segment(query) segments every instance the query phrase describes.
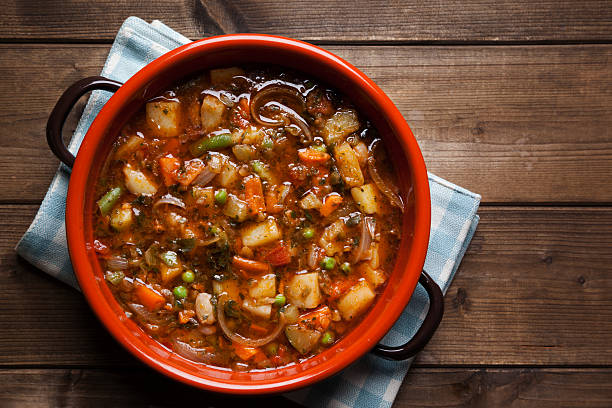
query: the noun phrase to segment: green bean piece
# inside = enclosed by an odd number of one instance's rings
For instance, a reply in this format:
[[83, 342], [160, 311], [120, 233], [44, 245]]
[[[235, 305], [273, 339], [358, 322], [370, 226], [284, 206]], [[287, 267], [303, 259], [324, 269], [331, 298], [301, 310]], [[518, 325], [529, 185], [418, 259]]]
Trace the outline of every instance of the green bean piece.
[[190, 149], [192, 154], [195, 156], [199, 156], [206, 152], [206, 151], [223, 149], [232, 145], [232, 138], [230, 133], [223, 133], [205, 137], [201, 139], [192, 145]]
[[286, 301], [286, 297], [282, 294], [277, 294], [274, 300], [274, 306], [281, 307], [285, 305]]
[[100, 211], [102, 215], [107, 215], [112, 209], [119, 199], [123, 192], [121, 187], [116, 187], [110, 190], [99, 199], [97, 203], [99, 207]]
[[335, 340], [335, 337], [332, 331], [326, 331], [321, 338], [321, 343], [324, 345], [328, 345], [332, 344]]
[[122, 271], [110, 272], [110, 271], [106, 273], [106, 279], [115, 286], [121, 283], [125, 277], [124, 273]]
[[324, 269], [330, 270], [334, 268], [336, 263], [335, 259], [332, 257], [326, 257], [322, 260], [321, 265]]
[[257, 160], [253, 160], [251, 163], [252, 168], [255, 173], [261, 176], [261, 175], [265, 170], [264, 164], [261, 161]]
[[175, 251], [167, 251], [163, 253], [160, 256], [163, 262], [169, 267], [177, 267], [178, 265], [178, 257]]
[[304, 228], [302, 234], [305, 239], [312, 239], [314, 236], [314, 232], [315, 232], [313, 228]]
[[350, 273], [351, 269], [351, 267], [349, 263], [348, 262], [344, 262], [340, 267], [341, 271], [345, 273], [346, 274]]
[[188, 293], [187, 288], [186, 288], [183, 286], [178, 286], [173, 289], [173, 293], [174, 295], [177, 299], [181, 299], [186, 298]]
[[228, 195], [227, 196], [227, 191], [224, 189], [220, 189], [215, 192], [214, 197], [215, 202], [219, 205], [223, 205], [226, 203]]
[[189, 270], [186, 271], [181, 274], [182, 281], [186, 283], [190, 283], [194, 282], [195, 278], [195, 275], [193, 271]]

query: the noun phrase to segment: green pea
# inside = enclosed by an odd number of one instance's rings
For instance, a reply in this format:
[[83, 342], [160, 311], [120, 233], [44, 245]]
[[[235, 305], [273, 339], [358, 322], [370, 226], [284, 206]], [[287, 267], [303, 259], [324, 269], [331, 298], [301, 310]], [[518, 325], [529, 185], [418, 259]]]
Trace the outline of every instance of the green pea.
[[330, 270], [334, 268], [336, 263], [335, 259], [332, 257], [325, 257], [321, 263], [321, 266], [325, 269]]
[[321, 343], [324, 345], [328, 345], [332, 344], [335, 340], [335, 337], [332, 331], [326, 331], [321, 338]]
[[350, 273], [351, 269], [351, 267], [349, 263], [348, 262], [344, 262], [340, 267], [341, 271], [345, 273], [346, 274]]
[[285, 305], [286, 301], [286, 297], [282, 294], [277, 294], [274, 300], [274, 305], [278, 307], [281, 307]]
[[173, 293], [176, 298], [181, 299], [186, 298], [188, 293], [187, 288], [186, 288], [183, 286], [178, 286], [173, 289]]
[[215, 192], [214, 197], [215, 202], [219, 205], [223, 205], [226, 203], [227, 199], [227, 191], [224, 189], [220, 189]]
[[310, 239], [314, 237], [314, 234], [315, 232], [313, 228], [304, 228], [302, 234], [305, 239]]
[[181, 277], [182, 277], [183, 282], [187, 283], [191, 283], [194, 282], [195, 278], [195, 275], [193, 271], [189, 270], [183, 272]]
[[201, 139], [192, 145], [190, 149], [192, 154], [195, 156], [199, 156], [206, 152], [205, 151], [222, 149], [228, 147], [232, 145], [232, 138], [230, 133], [224, 133], [222, 134], [218, 134], [208, 137], [208, 136]]
[[107, 215], [111, 210], [118, 200], [122, 194], [122, 187], [115, 187], [109, 191], [100, 198], [97, 203], [99, 207], [100, 211], [102, 215]]
[[314, 150], [316, 150], [324, 153], [327, 152], [327, 147], [325, 145], [321, 144], [322, 145], [313, 145], [310, 147]]

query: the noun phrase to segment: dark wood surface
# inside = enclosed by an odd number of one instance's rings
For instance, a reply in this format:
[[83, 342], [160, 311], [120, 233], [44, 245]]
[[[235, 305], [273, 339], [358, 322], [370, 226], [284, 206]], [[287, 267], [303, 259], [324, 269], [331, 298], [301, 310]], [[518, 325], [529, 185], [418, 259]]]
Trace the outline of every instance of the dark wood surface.
[[[66, 1], [9, 1], [0, 16], [0, 232], [0, 406], [173, 406], [197, 403], [218, 406], [245, 402], [190, 389], [152, 372], [129, 355], [102, 328], [79, 293], [38, 270], [16, 255], [13, 248], [34, 217], [58, 164], [46, 146], [43, 132], [48, 113], [62, 90], [78, 78], [99, 73], [118, 27], [129, 14], [150, 20], [159, 19], [193, 39], [208, 35], [235, 32], [264, 32], [313, 41], [349, 60], [373, 78], [391, 97], [413, 129], [431, 171], [483, 195], [480, 226], [446, 297], [446, 314], [436, 335], [418, 358], [401, 387], [394, 407], [585, 407], [612, 407], [612, 90], [612, 4], [608, 1], [498, 1], [326, 2], [317, 5], [300, 2], [244, 1]], [[248, 405], [269, 407], [287, 404], [286, 400], [274, 397], [248, 400]], [[73, 130], [84, 99], [65, 127]]]

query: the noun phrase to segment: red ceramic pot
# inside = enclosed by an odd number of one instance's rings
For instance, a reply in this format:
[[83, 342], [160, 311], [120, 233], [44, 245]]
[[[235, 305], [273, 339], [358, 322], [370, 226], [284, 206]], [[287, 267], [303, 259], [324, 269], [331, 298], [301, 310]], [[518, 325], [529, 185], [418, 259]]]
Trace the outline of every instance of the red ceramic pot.
[[[438, 286], [422, 270], [428, 245], [430, 226], [430, 200], [427, 174], [423, 158], [414, 136], [398, 110], [387, 96], [364, 74], [342, 59], [320, 48], [300, 41], [264, 35], [239, 34], [208, 38], [185, 45], [162, 56], [146, 66], [124, 84], [99, 77], [87, 78], [71, 86], [59, 100], [49, 119], [47, 137], [52, 150], [67, 165], [73, 167], [67, 198], [66, 223], [68, 246], [75, 273], [85, 296], [97, 316], [114, 337], [135, 356], [153, 368], [174, 379], [209, 390], [239, 394], [257, 394], [283, 392], [309, 385], [337, 373], [369, 351], [388, 359], [399, 360], [411, 357], [425, 345], [437, 327], [443, 312], [442, 294]], [[395, 267], [384, 290], [362, 322], [337, 344], [320, 354], [299, 364], [257, 372], [238, 372], [204, 365], [185, 359], [151, 338], [134, 322], [127, 317], [107, 286], [92, 244], [93, 240], [94, 186], [102, 165], [115, 137], [126, 122], [144, 103], [182, 78], [206, 69], [245, 63], [277, 64], [296, 70], [330, 85], [349, 97], [361, 113], [373, 122], [384, 140], [399, 177], [400, 189], [406, 205], [403, 221], [402, 238]], [[91, 89], [103, 89], [115, 92], [90, 126], [75, 160], [61, 142], [62, 125], [71, 108], [80, 96]], [[408, 344], [398, 347], [376, 345], [398, 318], [409, 301], [419, 280], [425, 287], [431, 299], [428, 316], [416, 336]]]

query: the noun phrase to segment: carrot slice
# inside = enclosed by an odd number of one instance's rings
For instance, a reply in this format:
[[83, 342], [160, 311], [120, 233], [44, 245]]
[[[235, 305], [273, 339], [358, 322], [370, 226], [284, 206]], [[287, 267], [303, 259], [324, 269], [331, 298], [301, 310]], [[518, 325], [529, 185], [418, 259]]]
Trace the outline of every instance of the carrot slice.
[[181, 166], [180, 160], [176, 158], [171, 155], [168, 155], [159, 159], [159, 165], [163, 178], [165, 186], [175, 185], [178, 180], [178, 172]]
[[248, 211], [250, 216], [254, 216], [265, 211], [266, 209], [263, 193], [263, 189], [260, 177], [255, 175], [251, 175], [245, 179], [245, 197], [248, 207]]
[[320, 164], [325, 163], [329, 160], [331, 156], [327, 153], [316, 150], [314, 149], [309, 148], [305, 149], [300, 149], [298, 152], [299, 159], [306, 164]]
[[319, 210], [322, 216], [325, 217], [329, 216], [332, 213], [342, 204], [343, 198], [337, 193], [329, 193], [325, 198], [322, 206]]
[[238, 343], [233, 343], [234, 351], [238, 357], [239, 357], [243, 360], [246, 361], [250, 359], [255, 356], [258, 352], [262, 352], [259, 348], [255, 347], [251, 347], [242, 345]]
[[155, 290], [147, 286], [143, 285], [137, 285], [135, 291], [136, 295], [140, 301], [148, 310], [153, 311], [158, 310], [165, 302], [165, 298]]
[[270, 266], [266, 263], [248, 259], [237, 256], [234, 256], [232, 260], [232, 265], [239, 270], [243, 270], [249, 273], [256, 274], [261, 274], [266, 273], [270, 271]]
[[283, 242], [281, 242], [268, 253], [265, 259], [273, 266], [280, 266], [288, 264], [291, 262], [291, 254], [289, 250], [288, 245]]
[[326, 330], [329, 326], [331, 322], [331, 312], [328, 306], [322, 306], [315, 310], [300, 316], [298, 321], [298, 325], [311, 329], [322, 331]]
[[203, 171], [205, 166], [202, 160], [196, 158], [185, 162], [184, 165], [184, 172], [178, 172], [177, 178], [178, 182], [184, 186], [187, 186], [191, 184], [199, 174]]

